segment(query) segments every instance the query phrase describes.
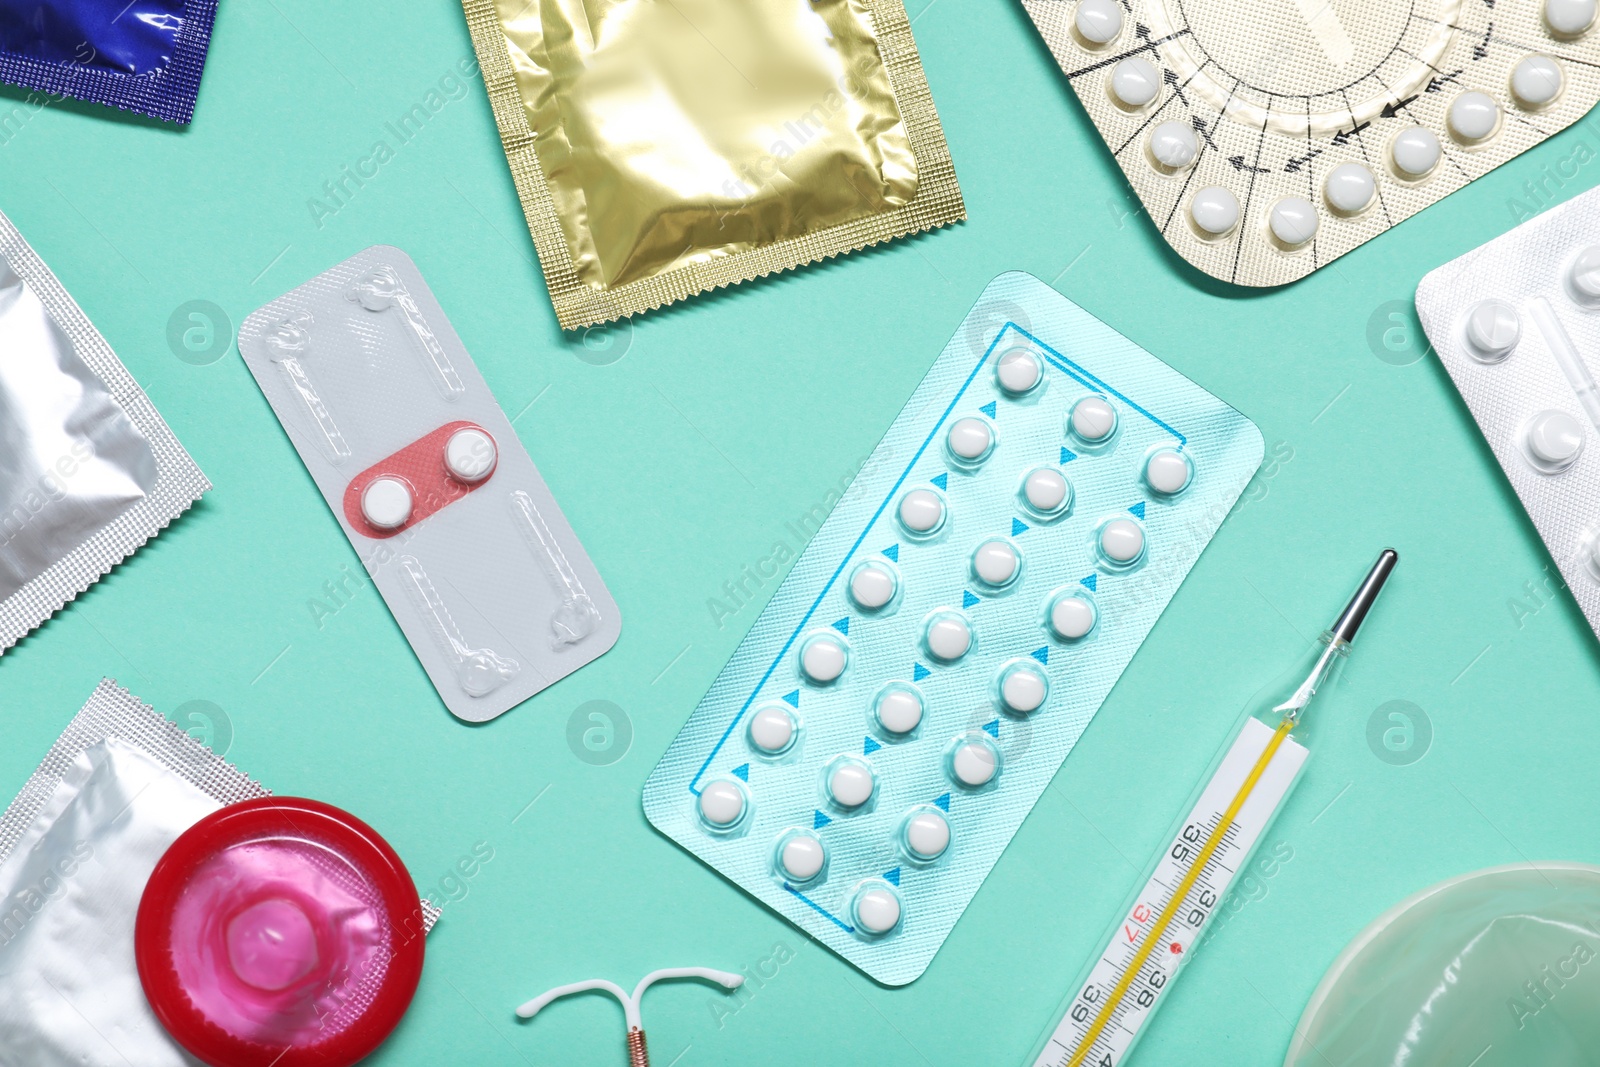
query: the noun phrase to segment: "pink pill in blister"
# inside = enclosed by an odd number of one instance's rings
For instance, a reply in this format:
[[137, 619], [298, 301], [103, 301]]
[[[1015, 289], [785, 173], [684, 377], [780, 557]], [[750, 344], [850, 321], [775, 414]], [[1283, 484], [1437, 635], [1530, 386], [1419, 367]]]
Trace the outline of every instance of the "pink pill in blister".
[[211, 1067], [337, 1067], [359, 1061], [375, 1049], [400, 1020], [417, 986], [424, 954], [421, 903], [404, 866], [383, 839], [353, 816], [315, 801], [265, 797], [226, 808], [202, 820], [178, 838], [156, 866], [141, 901], [135, 935], [137, 963], [145, 992], [158, 1018], [178, 1043]]

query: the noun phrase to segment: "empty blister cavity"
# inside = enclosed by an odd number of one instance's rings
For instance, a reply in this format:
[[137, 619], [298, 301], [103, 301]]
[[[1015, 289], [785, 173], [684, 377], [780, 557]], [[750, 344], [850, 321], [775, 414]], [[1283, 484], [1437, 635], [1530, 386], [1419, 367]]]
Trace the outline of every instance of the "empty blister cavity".
[[985, 419], [975, 416], [966, 416], [957, 420], [951, 425], [946, 438], [946, 447], [953, 461], [963, 467], [975, 467], [987, 459], [994, 449], [995, 435], [992, 425]]
[[973, 632], [970, 622], [963, 613], [952, 609], [941, 609], [931, 614], [926, 621], [922, 639], [924, 649], [930, 657], [943, 663], [952, 663], [961, 659], [970, 651], [973, 643]]
[[908, 859], [918, 863], [930, 863], [942, 857], [950, 846], [952, 834], [948, 818], [942, 810], [933, 806], [921, 806], [913, 809], [904, 816], [899, 831], [899, 842]]
[[1516, 100], [1526, 109], [1538, 109], [1549, 105], [1559, 97], [1564, 87], [1564, 77], [1560, 67], [1553, 58], [1545, 55], [1532, 55], [1521, 60], [1513, 70], [1511, 80], [1512, 93]]
[[1143, 478], [1147, 486], [1154, 492], [1163, 496], [1175, 496], [1189, 487], [1194, 475], [1193, 462], [1187, 453], [1171, 446], [1161, 446], [1151, 451], [1146, 457], [1143, 470]]
[[1498, 129], [1501, 118], [1500, 108], [1493, 99], [1483, 92], [1474, 90], [1462, 93], [1451, 102], [1447, 115], [1448, 126], [1455, 138], [1464, 144], [1472, 145], [1486, 140]]
[[1120, 61], [1112, 67], [1109, 84], [1111, 95], [1116, 102], [1129, 109], [1137, 109], [1145, 107], [1154, 101], [1161, 91], [1161, 75], [1149, 61], [1141, 57], [1132, 57]]
[[1318, 218], [1315, 206], [1308, 200], [1302, 197], [1288, 197], [1274, 204], [1269, 214], [1269, 228], [1274, 239], [1285, 248], [1297, 248], [1310, 242], [1316, 235], [1318, 228]]
[[326, 404], [318, 393], [302, 360], [309, 349], [313, 319], [310, 314], [301, 314], [279, 321], [263, 340], [271, 352], [271, 360], [280, 366], [322, 435], [324, 445], [331, 461], [337, 464], [349, 458], [351, 451]]
[[1190, 219], [1203, 239], [1216, 239], [1227, 235], [1237, 227], [1240, 216], [1240, 205], [1236, 196], [1229, 190], [1220, 186], [1210, 186], [1198, 190], [1191, 200], [1189, 208]]
[[599, 610], [579, 579], [528, 492], [517, 490], [510, 495], [513, 513], [520, 521], [517, 525], [535, 556], [541, 563], [559, 592], [561, 603], [549, 617], [553, 647], [575, 644], [596, 631], [603, 620]]
[[1073, 590], [1055, 594], [1051, 599], [1047, 608], [1047, 624], [1051, 632], [1058, 638], [1065, 641], [1077, 641], [1088, 635], [1097, 623], [1098, 613], [1093, 599], [1086, 591]]
[[811, 635], [802, 644], [799, 655], [799, 670], [805, 679], [815, 685], [828, 685], [838, 680], [848, 664], [848, 645], [842, 636], [829, 630]]
[[1029, 345], [1017, 345], [1006, 350], [998, 359], [996, 365], [996, 380], [1001, 390], [1010, 397], [1025, 396], [1039, 386], [1044, 377], [1044, 365], [1037, 352]]
[[1572, 38], [1584, 34], [1594, 24], [1597, 7], [1596, 0], [1544, 0], [1545, 22], [1557, 37]]
[[730, 779], [718, 779], [706, 783], [697, 800], [698, 815], [706, 827], [716, 832], [726, 832], [737, 828], [744, 820], [750, 805], [746, 788], [742, 782]]
[[792, 830], [780, 837], [774, 852], [774, 866], [779, 876], [787, 881], [803, 885], [816, 879], [826, 866], [827, 852], [825, 844], [815, 833], [803, 830]]
[[1118, 416], [1115, 407], [1103, 395], [1089, 395], [1080, 399], [1073, 405], [1068, 420], [1068, 431], [1083, 443], [1090, 445], [1101, 445], [1111, 440], [1117, 430]]
[[851, 601], [861, 610], [869, 612], [880, 611], [894, 601], [899, 592], [900, 580], [898, 569], [888, 561], [875, 559], [858, 564], [851, 574], [849, 582], [849, 593]]
[[1363, 164], [1351, 162], [1341, 164], [1330, 170], [1324, 182], [1324, 195], [1330, 207], [1341, 215], [1354, 216], [1366, 210], [1374, 201], [1376, 193], [1376, 180], [1371, 170]]
[[767, 756], [777, 756], [789, 751], [794, 744], [799, 731], [799, 724], [795, 715], [788, 707], [781, 705], [769, 705], [756, 712], [751, 718], [748, 733], [750, 745], [760, 753]]
[[1000, 589], [1011, 585], [1018, 577], [1022, 569], [1022, 556], [1016, 545], [1008, 539], [995, 537], [984, 541], [975, 549], [971, 561], [972, 574], [978, 582], [992, 589]]
[[1054, 518], [1066, 513], [1071, 507], [1073, 496], [1071, 484], [1058, 467], [1037, 467], [1025, 475], [1021, 488], [1021, 496], [1028, 509], [1043, 518]]
[[1172, 120], [1158, 124], [1151, 132], [1146, 145], [1151, 159], [1159, 168], [1169, 172], [1174, 172], [1186, 167], [1194, 161], [1198, 152], [1199, 143], [1194, 128], [1180, 121]]
[[1102, 47], [1119, 37], [1123, 26], [1123, 11], [1117, 0], [1079, 0], [1074, 16], [1073, 27], [1084, 44], [1092, 48]]
[[943, 495], [929, 488], [917, 488], [909, 491], [901, 498], [897, 511], [899, 522], [906, 532], [914, 536], [922, 537], [935, 535], [943, 525], [946, 517], [946, 507]]
[[1419, 180], [1431, 174], [1437, 165], [1441, 155], [1441, 146], [1438, 136], [1431, 130], [1418, 126], [1403, 131], [1395, 137], [1390, 150], [1391, 159], [1398, 175], [1405, 180]]
[[883, 732], [893, 736], [903, 737], [916, 731], [923, 719], [926, 707], [926, 701], [922, 691], [912, 684], [903, 682], [890, 682], [883, 687], [874, 695], [872, 710], [874, 720]]
[[983, 789], [994, 782], [999, 772], [1001, 760], [999, 750], [988, 734], [975, 731], [954, 740], [946, 752], [946, 768], [952, 782], [961, 787], [971, 790]]
[[462, 689], [473, 698], [486, 696], [517, 676], [521, 668], [516, 661], [502, 657], [490, 648], [470, 648], [452, 615], [419, 561], [413, 556], [403, 556], [397, 561], [406, 579], [406, 586], [423, 615], [440, 646], [454, 662], [456, 677]]
[[1146, 549], [1146, 540], [1143, 526], [1133, 518], [1117, 517], [1101, 523], [1096, 532], [1095, 543], [1100, 559], [1116, 568], [1130, 567], [1142, 560]]
[[824, 786], [828, 800], [839, 808], [846, 810], [860, 809], [871, 800], [877, 788], [877, 777], [872, 767], [865, 760], [854, 757], [844, 756], [834, 760], [826, 770]]
[[887, 883], [876, 883], [861, 887], [852, 897], [849, 912], [858, 931], [867, 936], [876, 938], [888, 935], [900, 925], [903, 914], [903, 906], [899, 893]]
[[364, 275], [354, 285], [347, 296], [368, 311], [379, 312], [394, 308], [402, 317], [410, 335], [418, 345], [431, 370], [436, 385], [444, 398], [453, 400], [466, 390], [452, 362], [424, 317], [418, 305], [395, 270], [387, 265], [380, 265]]
[[1482, 362], [1495, 363], [1505, 359], [1517, 345], [1521, 336], [1521, 318], [1515, 308], [1503, 300], [1490, 299], [1478, 302], [1469, 309], [1464, 327], [1466, 340], [1472, 354]]
[[1004, 710], [1015, 715], [1028, 715], [1039, 710], [1045, 704], [1051, 686], [1041, 664], [1028, 660], [1018, 660], [1003, 667], [997, 679], [999, 704]]

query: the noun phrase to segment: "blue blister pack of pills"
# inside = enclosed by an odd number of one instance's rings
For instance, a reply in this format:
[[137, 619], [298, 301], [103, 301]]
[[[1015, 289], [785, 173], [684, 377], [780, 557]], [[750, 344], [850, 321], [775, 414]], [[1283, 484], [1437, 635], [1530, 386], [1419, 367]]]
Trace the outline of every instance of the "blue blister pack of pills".
[[990, 284], [748, 633], [645, 784], [644, 810], [657, 828], [875, 979], [890, 986], [910, 983], [925, 969], [1252, 476], [1263, 457], [1262, 435], [1249, 420], [1030, 275], [1008, 272]]

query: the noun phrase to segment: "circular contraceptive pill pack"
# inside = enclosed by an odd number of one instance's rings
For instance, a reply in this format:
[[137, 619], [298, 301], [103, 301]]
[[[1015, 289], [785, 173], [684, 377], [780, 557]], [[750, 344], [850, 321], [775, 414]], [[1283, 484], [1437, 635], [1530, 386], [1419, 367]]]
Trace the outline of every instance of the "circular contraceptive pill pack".
[[780, 587], [646, 785], [646, 809], [654, 824], [880, 981], [899, 985], [918, 974], [1099, 705], [1204, 543], [1250, 478], [1261, 456], [1260, 436], [1249, 422], [1031, 277], [1007, 274], [996, 280]]
[[[1583, 117], [1600, 98], [1600, 47], [1595, 0], [1423, 0], [1405, 5], [1363, 0], [1279, 1], [1245, 7], [1221, 0], [1023, 0], [1026, 8], [1164, 239], [1190, 263], [1213, 277], [1245, 286], [1272, 286], [1302, 277]], [[1529, 187], [1529, 214], [1547, 205], [1536, 180]]]

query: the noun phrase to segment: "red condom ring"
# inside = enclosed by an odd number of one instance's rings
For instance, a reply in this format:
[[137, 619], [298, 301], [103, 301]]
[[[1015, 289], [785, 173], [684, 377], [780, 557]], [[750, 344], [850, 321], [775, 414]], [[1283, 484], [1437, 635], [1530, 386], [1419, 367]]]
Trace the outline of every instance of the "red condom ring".
[[364, 1059], [386, 1039], [406, 1011], [418, 985], [424, 957], [423, 912], [412, 879], [391, 847], [369, 826], [340, 809], [312, 800], [268, 797], [238, 803], [211, 814], [183, 833], [157, 863], [143, 894], [135, 923], [135, 956], [145, 995], [166, 1031], [187, 1051], [211, 1067], [345, 1067]]

